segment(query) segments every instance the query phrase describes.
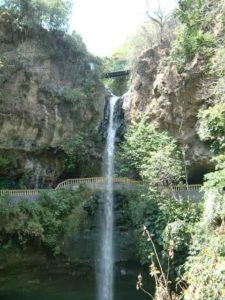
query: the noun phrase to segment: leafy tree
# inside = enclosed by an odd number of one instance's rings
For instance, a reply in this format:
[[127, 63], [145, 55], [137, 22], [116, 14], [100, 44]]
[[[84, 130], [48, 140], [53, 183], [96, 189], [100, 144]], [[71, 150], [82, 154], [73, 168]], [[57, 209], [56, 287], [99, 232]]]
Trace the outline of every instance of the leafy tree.
[[41, 26], [49, 30], [55, 29], [62, 30], [66, 30], [68, 23], [68, 17], [72, 7], [72, 0], [1, 0], [0, 5], [0, 10], [7, 10], [11, 12], [15, 18], [15, 23], [18, 27], [22, 27], [26, 26], [30, 28], [37, 26]]
[[160, 186], [173, 184], [181, 179], [183, 174], [180, 154], [173, 139], [164, 132], [158, 132], [143, 116], [140, 121], [129, 126], [125, 135], [125, 139], [119, 151], [117, 161], [122, 175], [141, 177], [147, 184], [148, 190], [140, 190], [135, 194], [130, 196], [128, 207], [128, 212], [134, 228], [134, 232], [139, 256], [142, 262], [146, 263], [153, 250], [148, 242], [142, 235], [142, 230], [143, 224], [148, 228], [156, 246], [157, 252], [163, 266], [167, 269], [167, 254], [169, 245], [173, 244], [174, 260], [170, 262], [170, 270], [166, 276], [174, 276], [178, 271], [187, 258], [194, 224], [199, 221], [201, 214], [201, 207], [197, 204], [193, 204], [188, 200], [180, 199], [179, 201], [170, 193], [161, 192]]
[[209, 74], [213, 79], [213, 85], [209, 91], [211, 97], [210, 103], [206, 109], [200, 111], [198, 115], [199, 119], [199, 126], [198, 133], [201, 140], [210, 144], [214, 160], [216, 164], [215, 171], [205, 175], [205, 182], [203, 188], [205, 192], [204, 199], [204, 211], [201, 220], [197, 225], [195, 229], [195, 234], [193, 237], [193, 244], [190, 249], [190, 255], [185, 266], [186, 271], [183, 278], [188, 284], [188, 288], [184, 288], [183, 300], [193, 299], [194, 300], [223, 300], [225, 296], [224, 278], [225, 274], [225, 198], [224, 194], [225, 170], [225, 114], [224, 91], [224, 77], [225, 73], [224, 48], [218, 40], [217, 46], [209, 64]]
[[225, 147], [225, 103], [221, 103], [220, 105], [219, 103], [212, 106], [210, 107], [206, 110], [200, 111], [199, 115], [200, 123], [200, 124], [198, 132], [201, 139], [201, 140], [206, 141], [211, 141], [212, 143], [212, 148], [215, 154], [216, 153], [217, 153]]
[[[126, 43], [119, 48], [115, 51], [113, 52], [111, 57], [105, 57], [103, 60], [103, 72], [105, 73], [123, 70], [127, 70], [129, 69], [128, 62], [128, 52], [129, 50]], [[128, 88], [128, 84], [129, 76], [124, 76], [126, 77], [121, 77], [110, 79], [105, 79], [104, 82], [105, 86], [107, 86], [114, 95], [120, 96], [124, 94], [126, 92]]]
[[207, 175], [207, 180], [204, 186], [205, 193], [204, 200], [204, 209], [202, 217], [199, 223], [195, 226], [192, 245], [189, 250], [190, 254], [184, 268], [186, 271], [183, 277], [183, 281], [187, 282], [188, 286], [184, 288], [183, 299], [186, 300], [192, 299], [197, 300], [206, 300], [210, 299], [215, 300], [223, 300], [225, 296], [224, 275], [225, 277], [225, 201], [225, 197], [222, 188], [224, 185], [225, 176], [223, 169], [220, 173], [216, 172]]
[[212, 55], [215, 42], [213, 34], [207, 29], [209, 25], [212, 20], [212, 16], [208, 12], [207, 8], [208, 0], [179, 0], [179, 7], [176, 11], [175, 16], [181, 21], [182, 25], [177, 33], [177, 36], [175, 40], [172, 45], [170, 56], [174, 62], [176, 62], [178, 69], [181, 71], [188, 60], [192, 59], [197, 52], [205, 56], [205, 57], [209, 57]]
[[211, 96], [213, 100], [210, 106], [206, 109], [200, 111], [198, 115], [199, 121], [199, 126], [198, 133], [201, 140], [210, 143], [211, 149], [214, 157], [213, 158], [216, 165], [216, 171], [206, 175], [206, 180], [205, 186], [210, 189], [214, 187], [220, 190], [224, 187], [225, 175], [225, 150], [225, 116], [224, 81], [225, 69], [224, 52], [224, 48], [218, 48], [215, 53], [210, 62], [210, 69], [209, 73], [214, 79], [214, 83], [211, 89]]
[[63, 149], [67, 156], [66, 163], [67, 168], [74, 168], [75, 165], [81, 162], [88, 162], [90, 158], [90, 148], [88, 144], [88, 137], [83, 133], [79, 133], [70, 138], [66, 140], [62, 146]]
[[103, 72], [105, 73], [117, 71], [122, 70], [124, 70], [128, 68], [128, 53], [129, 51], [128, 46], [126, 43], [124, 44], [116, 50], [114, 51], [110, 57], [104, 57], [103, 62]]
[[93, 201], [91, 191], [81, 186], [77, 191], [68, 190], [48, 191], [42, 192], [37, 201], [22, 200], [18, 202], [4, 197], [0, 197], [0, 238], [1, 242], [5, 247], [9, 242], [16, 247], [25, 248], [28, 246], [38, 248], [40, 247], [55, 255], [60, 254], [60, 246], [63, 239], [80, 228], [81, 225], [87, 216], [87, 212], [84, 207], [84, 206]]
[[[191, 250], [194, 255], [190, 256], [186, 265], [187, 272], [185, 274], [184, 279], [188, 282], [189, 286], [188, 288], [184, 290], [184, 300], [223, 300], [225, 297], [224, 279], [225, 271], [224, 263], [225, 261], [225, 247], [224, 249], [225, 241], [225, 237], [223, 233], [224, 228], [218, 229], [218, 234], [214, 234], [207, 232], [207, 234], [203, 231], [199, 232], [198, 240], [194, 244]], [[197, 249], [199, 252], [196, 256], [196, 251]]]
[[125, 140], [121, 147], [119, 154], [120, 172], [130, 175], [134, 174], [149, 182], [152, 186], [172, 184], [182, 178], [182, 165], [180, 159], [180, 154], [177, 149], [177, 147], [173, 139], [164, 132], [157, 132], [155, 128], [143, 117], [140, 122], [130, 125], [125, 135]]

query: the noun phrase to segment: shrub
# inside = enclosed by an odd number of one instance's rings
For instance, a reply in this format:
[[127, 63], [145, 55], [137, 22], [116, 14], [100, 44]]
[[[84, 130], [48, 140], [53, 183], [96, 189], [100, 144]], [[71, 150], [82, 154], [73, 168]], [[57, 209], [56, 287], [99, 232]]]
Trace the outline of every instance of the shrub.
[[188, 282], [189, 286], [184, 292], [184, 300], [223, 300], [225, 297], [225, 288], [224, 284], [225, 268], [225, 235], [223, 234], [208, 234], [208, 236], [204, 235], [205, 239], [198, 240], [199, 245], [194, 244], [195, 247], [199, 247], [200, 249], [197, 255], [190, 256], [186, 265], [187, 272], [183, 278]]
[[65, 140], [63, 144], [59, 147], [65, 152], [64, 165], [65, 169], [70, 170], [75, 169], [73, 168], [78, 168], [78, 166], [89, 166], [90, 171], [95, 159], [99, 158], [96, 152], [97, 152], [96, 148], [95, 148], [97, 143], [100, 147], [101, 143], [98, 136], [91, 130], [87, 130], [86, 132], [79, 132], [75, 135]]
[[188, 284], [188, 288], [184, 289], [184, 299], [187, 300], [191, 299], [198, 300], [206, 300], [210, 299], [215, 300], [223, 300], [225, 296], [224, 276], [225, 276], [225, 217], [225, 207], [224, 203], [225, 198], [220, 189], [220, 184], [218, 184], [213, 180], [211, 176], [208, 176], [208, 181], [204, 187], [206, 191], [205, 196], [204, 212], [200, 223], [196, 226], [195, 235], [193, 238], [193, 244], [190, 250], [190, 255], [185, 266], [186, 271], [183, 278]]
[[207, 7], [207, 0], [180, 0], [179, 3], [179, 7], [176, 12], [176, 16], [178, 17], [182, 24], [182, 25], [178, 32], [175, 40], [172, 44], [170, 55], [171, 60], [176, 63], [179, 71], [183, 71], [185, 64], [190, 60], [198, 53], [206, 58], [208, 58], [212, 56], [215, 44], [215, 39], [213, 34], [208, 31], [208, 27], [211, 22], [213, 18], [208, 12]]
[[7, 10], [11, 12], [15, 17], [14, 24], [19, 28], [24, 28], [22, 27], [30, 28], [34, 27], [38, 25], [51, 30], [55, 29], [62, 30], [66, 30], [68, 23], [68, 17], [71, 11], [72, 6], [70, 0], [54, 0], [50, 1], [42, 0], [2, 0], [0, 6], [0, 10]]
[[85, 188], [81, 188], [76, 191], [67, 190], [63, 190], [43, 192], [37, 201], [23, 200], [17, 202], [3, 197], [0, 200], [0, 240], [3, 245], [10, 243], [14, 244], [15, 246], [24, 248], [28, 246], [37, 248], [41, 247], [54, 254], [60, 254], [60, 244], [66, 236], [72, 234], [84, 221], [87, 214], [83, 206], [93, 199], [90, 191]]
[[[188, 200], [185, 199], [178, 201], [171, 196], [167, 195], [163, 196], [158, 193], [148, 192], [150, 193], [144, 195], [139, 191], [132, 196], [128, 203], [128, 211], [135, 230], [135, 234], [139, 256], [143, 262], [148, 263], [148, 256], [151, 251], [148, 244], [141, 234], [143, 224], [148, 228], [153, 238], [160, 257], [162, 258], [167, 251], [169, 243], [172, 239], [174, 242], [175, 255], [172, 272], [174, 272], [179, 266], [183, 264], [188, 254], [188, 251], [191, 240], [191, 235], [195, 223], [199, 221], [202, 213], [201, 204], [192, 203]], [[165, 265], [167, 259], [161, 262]]]
[[129, 177], [134, 174], [149, 182], [147, 183], [152, 186], [171, 184], [178, 181], [182, 178], [182, 165], [180, 159], [180, 154], [175, 143], [175, 141], [164, 132], [157, 132], [155, 128], [143, 117], [138, 124], [136, 123], [129, 126], [125, 135], [125, 139], [120, 148], [117, 160], [120, 169], [119, 170], [120, 174], [125, 175]]
[[204, 209], [202, 217], [200, 221], [196, 226], [194, 232], [192, 245], [190, 249], [190, 255], [185, 266], [186, 271], [183, 278], [186, 281], [187, 285], [184, 289], [184, 293], [183, 294], [184, 300], [209, 300], [223, 300], [225, 296], [225, 287], [224, 285], [225, 269], [225, 198], [223, 189], [225, 180], [224, 168], [218, 171], [205, 175], [206, 182], [204, 184], [205, 197], [204, 195]]
[[213, 53], [213, 48], [215, 44], [213, 35], [212, 34], [207, 32], [205, 34], [204, 32], [200, 30], [196, 33], [193, 35], [188, 33], [186, 28], [182, 27], [179, 32], [177, 36], [175, 41], [172, 44], [170, 54], [171, 59], [175, 62], [177, 66], [179, 71], [182, 71], [183, 67], [184, 67], [185, 63], [192, 59], [195, 55], [197, 53], [206, 57], [206, 58], [210, 57]]
[[65, 88], [63, 92], [63, 96], [66, 101], [67, 102], [73, 104], [74, 104], [79, 101], [79, 103], [81, 103], [85, 101], [87, 97], [86, 96], [82, 90], [78, 88], [72, 88], [74, 89], [69, 88]]
[[206, 110], [200, 111], [198, 115], [198, 116], [200, 120], [200, 125], [198, 131], [199, 137], [200, 135], [201, 140], [205, 141], [209, 141], [212, 142], [212, 147], [215, 152], [217, 152], [225, 147], [225, 104], [223, 103], [221, 104], [214, 104], [216, 105], [210, 107]]

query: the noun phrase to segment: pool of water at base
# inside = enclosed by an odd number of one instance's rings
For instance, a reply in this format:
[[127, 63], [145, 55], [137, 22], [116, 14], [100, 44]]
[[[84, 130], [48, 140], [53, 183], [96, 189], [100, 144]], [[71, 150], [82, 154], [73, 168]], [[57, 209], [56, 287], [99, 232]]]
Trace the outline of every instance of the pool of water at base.
[[[96, 288], [95, 277], [93, 273], [84, 276], [75, 276], [72, 274], [43, 273], [30, 273], [30, 269], [28, 273], [23, 271], [20, 273], [11, 274], [7, 278], [8, 283], [3, 279], [4, 274], [0, 274], [0, 300], [97, 300], [96, 295]], [[137, 274], [134, 273], [126, 275], [117, 274], [115, 281], [115, 293], [114, 300], [146, 300], [150, 298], [141, 292], [136, 290], [136, 276]], [[4, 284], [2, 286], [3, 280]]]

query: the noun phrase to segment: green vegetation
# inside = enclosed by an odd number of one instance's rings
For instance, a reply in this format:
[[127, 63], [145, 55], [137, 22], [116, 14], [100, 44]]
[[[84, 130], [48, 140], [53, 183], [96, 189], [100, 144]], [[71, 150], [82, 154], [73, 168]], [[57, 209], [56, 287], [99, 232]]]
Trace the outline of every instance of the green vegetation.
[[193, 229], [193, 225], [199, 220], [201, 213], [201, 205], [192, 203], [187, 199], [181, 199], [180, 201], [169, 194], [162, 194], [150, 191], [147, 194], [142, 191], [138, 191], [133, 194], [128, 203], [128, 211], [133, 225], [137, 246], [139, 256], [142, 262], [147, 263], [148, 261], [148, 257], [152, 250], [145, 239], [142, 236], [143, 224], [149, 229], [157, 249], [163, 265], [166, 266], [167, 260], [167, 252], [170, 241], [173, 240], [174, 244], [174, 260], [171, 261], [172, 267], [170, 271], [174, 276], [175, 270], [177, 273], [187, 257]]
[[118, 163], [121, 176], [136, 177], [140, 177], [154, 187], [155, 186], [169, 185], [178, 182], [182, 177], [182, 164], [180, 158], [180, 154], [175, 143], [175, 141], [164, 132], [157, 132], [155, 128], [143, 117], [139, 123], [130, 125], [125, 135], [125, 141], [122, 145], [118, 157]]
[[[225, 288], [224, 284], [225, 268], [225, 204], [224, 188], [225, 176], [225, 157], [224, 150], [225, 142], [224, 138], [225, 132], [224, 80], [225, 71], [224, 52], [224, 47], [219, 41], [213, 55], [209, 63], [209, 75], [214, 81], [210, 91], [212, 101], [208, 104], [208, 108], [204, 109], [199, 112], [199, 135], [202, 140], [210, 144], [216, 167], [215, 171], [210, 173], [205, 176], [205, 182], [204, 187], [205, 195], [204, 212], [201, 221], [196, 228], [192, 246], [190, 253], [191, 254], [185, 267], [186, 271], [184, 278], [190, 285], [184, 292], [184, 299], [187, 300], [191, 299], [202, 300], [210, 299], [215, 300], [222, 300], [225, 296]], [[224, 5], [219, 13], [225, 14]]]
[[102, 152], [102, 142], [100, 141], [100, 137], [96, 135], [96, 133], [91, 130], [82, 131], [78, 132], [73, 136], [65, 140], [62, 145], [59, 146], [59, 149], [63, 151], [62, 160], [62, 168], [67, 172], [76, 172], [80, 171], [80, 176], [95, 176], [99, 173], [101, 168], [100, 165], [101, 158], [97, 152]]
[[15, 168], [17, 165], [16, 157], [14, 152], [6, 156], [0, 156], [0, 166], [1, 172], [7, 174], [11, 168]]
[[128, 90], [128, 84], [129, 76], [125, 76], [123, 77], [116, 78], [110, 79], [105, 79], [104, 82], [105, 85], [113, 94], [117, 96], [121, 96], [127, 92]]
[[73, 104], [74, 104], [80, 101], [81, 103], [85, 103], [84, 102], [86, 99], [87, 98], [83, 91], [82, 91], [78, 88], [65, 88], [64, 90], [63, 97], [64, 97], [66, 102]]
[[[120, 169], [121, 175], [132, 176], [144, 180], [148, 187], [147, 191], [142, 189], [133, 193], [129, 198], [127, 205], [127, 210], [134, 232], [139, 258], [145, 264], [151, 261], [150, 272], [153, 278], [159, 277], [156, 281], [156, 286], [160, 282], [157, 280], [163, 276], [167, 278], [166, 282], [168, 295], [170, 295], [170, 290], [175, 289], [174, 279], [178, 276], [183, 276], [184, 272], [183, 266], [188, 257], [195, 226], [200, 220], [202, 213], [202, 207], [201, 203], [193, 203], [188, 199], [177, 198], [178, 196], [161, 188], [164, 185], [170, 185], [178, 182], [183, 179], [181, 156], [173, 139], [164, 132], [158, 132], [143, 116], [139, 122], [129, 126], [125, 135], [125, 139], [120, 148], [117, 163]], [[148, 231], [152, 242], [143, 236], [143, 224]], [[161, 294], [158, 299], [164, 299]], [[159, 293], [158, 288], [155, 293]], [[169, 280], [174, 284], [167, 282]]]
[[[206, 174], [203, 189], [205, 198], [195, 204], [189, 200], [161, 187], [170, 186], [184, 181], [184, 165], [181, 154], [175, 141], [168, 133], [158, 131], [143, 115], [139, 121], [130, 125], [127, 129], [124, 140], [118, 148], [116, 162], [118, 175], [143, 180], [147, 187], [128, 193], [127, 200], [120, 204], [122, 208], [121, 214], [125, 214], [134, 233], [138, 255], [142, 263], [150, 264], [149, 274], [156, 279], [156, 284], [164, 280], [167, 290], [166, 297], [160, 291], [161, 285], [157, 286], [153, 300], [225, 300], [224, 278], [225, 274], [225, 116], [225, 65], [224, 30], [215, 29], [215, 23], [225, 19], [224, 1], [220, 1], [215, 10], [212, 0], [180, 0], [173, 23], [171, 17], [165, 18], [159, 15], [161, 22], [154, 21], [154, 17], [150, 15], [148, 21], [110, 58], [106, 58], [102, 68], [100, 60], [89, 55], [80, 37], [75, 33], [70, 36], [64, 34], [59, 47], [51, 52], [51, 58], [56, 61], [62, 59], [65, 50], [73, 49], [78, 57], [76, 66], [79, 74], [70, 80], [77, 85], [69, 85], [57, 90], [51, 81], [42, 83], [41, 90], [52, 95], [51, 102], [84, 108], [95, 109], [94, 100], [101, 92], [100, 77], [102, 71], [107, 72], [130, 68], [134, 65], [138, 55], [156, 43], [161, 44], [173, 41], [166, 62], [175, 64], [179, 72], [183, 71], [194, 58], [198, 59], [209, 84], [209, 96], [198, 116], [198, 133], [201, 140], [210, 146], [216, 167], [214, 172]], [[24, 200], [17, 202], [4, 198], [0, 198], [0, 241], [5, 251], [10, 247], [16, 247], [21, 249], [38, 248], [54, 255], [62, 253], [60, 247], [65, 238], [85, 224], [87, 213], [94, 213], [93, 194], [82, 186], [78, 191], [63, 190], [42, 193], [40, 199], [34, 202]], [[58, 146], [54, 155], [58, 157], [66, 174], [98, 174], [102, 152], [101, 143], [93, 128], [88, 123], [86, 128], [80, 126], [75, 135], [68, 138]], [[32, 28], [40, 25], [48, 30], [65, 30], [71, 5], [70, 1], [50, 1], [32, 0], [8, 1], [1, 1], [1, 10], [10, 11], [14, 17], [16, 28]], [[0, 171], [4, 178], [0, 183], [0, 187], [7, 187], [10, 179], [6, 176], [13, 169], [17, 169], [19, 159], [15, 154], [9, 155], [0, 154]], [[127, 88], [127, 78], [106, 81], [109, 88], [117, 95], [123, 94]], [[31, 149], [36, 156], [52, 150], [48, 148]], [[24, 185], [30, 174], [23, 173], [20, 177], [19, 187]], [[97, 67], [93, 70], [87, 68], [92, 59]], [[178, 30], [175, 38], [171, 32], [176, 26]], [[138, 288], [142, 287], [142, 278], [138, 277]], [[17, 65], [19, 69], [24, 62], [21, 60]], [[215, 15], [221, 16], [215, 22]], [[4, 80], [11, 76], [6, 74]], [[176, 296], [171, 293], [176, 290]]]
[[[140, 177], [148, 183], [148, 191], [141, 190], [131, 195], [126, 207], [133, 228], [139, 257], [144, 264], [150, 262], [150, 275], [155, 279], [156, 285], [155, 299], [206, 300], [206, 299], [219, 300], [224, 299], [225, 289], [223, 280], [225, 273], [225, 224], [225, 207], [224, 184], [225, 180], [224, 165], [224, 115], [223, 104], [218, 109], [218, 104], [198, 114], [201, 122], [199, 131], [201, 139], [211, 142], [211, 146], [217, 162], [217, 167], [216, 171], [206, 175], [204, 187], [204, 203], [191, 203], [190, 199], [178, 199], [175, 194], [169, 193], [159, 187], [164, 184], [171, 184], [182, 179], [182, 164], [179, 159], [180, 155], [174, 141], [165, 133], [159, 133], [143, 117], [139, 122], [128, 127], [124, 142], [119, 150], [118, 166], [123, 174], [135, 177]], [[141, 275], [138, 276], [137, 288], [145, 291]], [[172, 291], [177, 292], [175, 296]]]
[[70, 168], [74, 167], [78, 162], [86, 162], [88, 165], [88, 162], [90, 158], [90, 150], [88, 146], [87, 145], [87, 139], [86, 141], [87, 136], [83, 133], [79, 133], [72, 137], [71, 138], [66, 140], [62, 147], [67, 157], [66, 161], [66, 165]]
[[193, 299], [196, 300], [206, 300], [210, 299], [215, 300], [223, 300], [225, 296], [224, 275], [225, 277], [225, 250], [224, 246], [225, 244], [225, 198], [221, 186], [221, 182], [224, 184], [225, 177], [221, 178], [221, 174], [215, 172], [210, 174], [206, 178], [207, 180], [204, 186], [205, 194], [204, 211], [200, 222], [196, 224], [194, 232], [193, 241], [190, 250], [190, 254], [184, 268], [186, 271], [183, 278], [188, 284], [188, 288], [184, 288], [183, 296], [185, 300]]
[[200, 123], [199, 131], [199, 135], [203, 141], [211, 141], [212, 145], [211, 146], [215, 154], [216, 153], [217, 153], [224, 149], [225, 145], [225, 103], [218, 103], [210, 107], [206, 110], [204, 110], [199, 113]]
[[[103, 72], [106, 73], [117, 71], [129, 70], [128, 61], [128, 50], [126, 47], [122, 47], [118, 49], [118, 50], [113, 52], [111, 57], [105, 57], [103, 60]], [[113, 94], [118, 96], [122, 96], [128, 89], [129, 76], [124, 76], [126, 77], [122, 77], [110, 79], [105, 79], [104, 82], [105, 86], [108, 87]]]
[[212, 55], [214, 43], [214, 38], [212, 34], [207, 32], [205, 34], [203, 31], [199, 30], [200, 31], [189, 32], [185, 26], [181, 28], [180, 29], [176, 39], [173, 43], [170, 54], [171, 59], [175, 62], [179, 71], [182, 71], [185, 64], [193, 58], [195, 54], [199, 53], [201, 55], [210, 57]]
[[[126, 63], [126, 68], [131, 70], [135, 69], [136, 64], [138, 61], [140, 56], [144, 51], [148, 50], [152, 47], [159, 46], [163, 46], [169, 45], [173, 41], [175, 37], [174, 33], [178, 25], [178, 18], [172, 15], [166, 15], [159, 5], [158, 8], [155, 12], [151, 12], [147, 4], [146, 9], [146, 19], [137, 29], [134, 33], [127, 37], [127, 38], [123, 45], [116, 50], [112, 55], [111, 59], [112, 66], [117, 65], [121, 60], [121, 64]], [[108, 63], [110, 62], [110, 59], [107, 59]], [[151, 1], [146, 0], [146, 3]]]
[[172, 61], [176, 63], [179, 71], [182, 71], [186, 63], [192, 59], [197, 54], [205, 59], [209, 59], [213, 55], [216, 43], [215, 36], [213, 32], [213, 23], [216, 16], [219, 12], [207, 8], [211, 5], [210, 0], [180, 0], [179, 3], [179, 7], [176, 12], [176, 15], [180, 21], [182, 25], [179, 29], [176, 38], [172, 44], [170, 55]]
[[45, 0], [0, 0], [0, 11], [9, 11], [14, 17], [14, 23], [16, 27], [21, 28], [25, 27], [32, 28], [36, 26], [40, 26], [45, 28], [49, 30], [55, 29], [62, 30], [66, 30], [68, 25], [68, 17], [72, 7], [72, 2], [69, 0], [53, 0], [49, 1]]
[[[144, 118], [128, 127], [123, 144], [119, 148], [117, 156], [117, 167], [119, 175], [141, 179], [148, 183], [148, 191], [141, 190], [131, 195], [126, 207], [135, 235], [138, 253], [142, 262], [150, 263], [149, 272], [156, 282], [156, 291], [154, 297], [149, 294], [151, 299], [164, 300], [223, 300], [225, 296], [224, 280], [225, 276], [225, 175], [225, 99], [224, 78], [225, 74], [224, 27], [225, 6], [224, 1], [198, 0], [179, 0], [179, 7], [175, 13], [175, 20], [180, 20], [173, 25], [177, 28], [176, 36], [171, 35], [166, 41], [173, 41], [170, 48], [168, 57], [164, 63], [172, 63], [176, 65], [179, 72], [183, 72], [188, 65], [195, 58], [207, 78], [209, 96], [198, 116], [199, 120], [198, 133], [201, 140], [210, 146], [216, 167], [214, 172], [206, 174], [203, 190], [204, 198], [202, 203], [191, 203], [189, 199], [178, 199], [173, 195], [160, 189], [160, 185], [176, 183], [183, 179], [183, 166], [180, 154], [174, 141], [165, 132], [157, 132], [153, 126]], [[133, 57], [130, 65], [134, 66], [141, 52], [152, 47], [156, 40], [154, 36], [154, 23], [146, 22], [137, 32], [133, 41], [133, 46], [129, 47], [129, 41], [121, 49], [127, 58]], [[142, 275], [138, 275], [137, 288], [143, 290]], [[163, 276], [166, 276], [165, 286], [158, 284], [163, 281]], [[167, 275], [173, 282], [169, 285]], [[176, 297], [171, 291], [176, 288]], [[136, 53], [132, 57], [131, 52]], [[173, 280], [177, 277], [177, 281]]]
[[23, 200], [18, 202], [5, 198], [0, 198], [0, 240], [6, 250], [10, 245], [24, 249], [28, 247], [40, 248], [55, 255], [60, 253], [60, 246], [64, 239], [79, 229], [87, 216], [87, 212], [84, 207], [90, 202], [90, 206], [91, 208], [92, 194], [88, 189], [81, 187], [78, 191], [65, 190], [51, 191], [42, 193], [37, 201]]

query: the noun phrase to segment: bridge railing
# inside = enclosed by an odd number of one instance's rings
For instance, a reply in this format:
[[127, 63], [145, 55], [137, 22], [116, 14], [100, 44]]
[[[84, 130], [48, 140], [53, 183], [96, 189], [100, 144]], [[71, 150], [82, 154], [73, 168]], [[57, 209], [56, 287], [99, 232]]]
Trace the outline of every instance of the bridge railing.
[[39, 194], [41, 190], [36, 189], [20, 190], [19, 189], [13, 190], [8, 189], [6, 190], [0, 190], [0, 196], [8, 196], [12, 197], [19, 196], [35, 196], [39, 195]]
[[[69, 186], [74, 186], [82, 184], [96, 183], [105, 183], [107, 182], [107, 178], [105, 177], [90, 177], [92, 178], [88, 178], [68, 179], [60, 183], [56, 186], [56, 190], [57, 189]], [[143, 182], [125, 178], [113, 178], [113, 183], [117, 183], [134, 184], [140, 184]]]
[[[92, 177], [88, 178], [73, 178], [65, 180], [57, 185], [55, 189], [55, 190], [68, 187], [77, 186], [81, 185], [82, 184], [106, 184], [107, 182], [107, 178], [105, 177]], [[39, 195], [41, 191], [46, 191], [46, 189], [21, 189], [23, 190], [17, 189], [13, 190], [9, 189], [5, 189], [7, 190], [0, 190], [0, 196], [6, 195], [4, 196], [14, 197], [19, 196], [17, 197], [30, 196], [35, 196]], [[179, 192], [186, 191], [200, 191], [200, 190], [202, 186], [200, 184], [196, 184], [194, 185], [180, 185], [162, 186], [161, 189], [167, 191]], [[126, 178], [113, 178], [113, 183], [123, 184], [136, 185], [143, 185], [143, 186], [147, 185], [147, 183], [140, 181], [130, 179]]]
[[184, 184], [186, 185], [174, 185], [167, 187], [163, 187], [163, 188], [177, 192], [182, 191], [200, 191], [200, 190], [202, 187], [202, 185], [198, 184], [194, 184], [188, 185]]

